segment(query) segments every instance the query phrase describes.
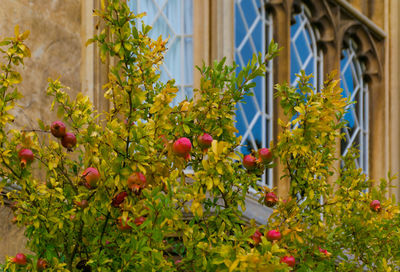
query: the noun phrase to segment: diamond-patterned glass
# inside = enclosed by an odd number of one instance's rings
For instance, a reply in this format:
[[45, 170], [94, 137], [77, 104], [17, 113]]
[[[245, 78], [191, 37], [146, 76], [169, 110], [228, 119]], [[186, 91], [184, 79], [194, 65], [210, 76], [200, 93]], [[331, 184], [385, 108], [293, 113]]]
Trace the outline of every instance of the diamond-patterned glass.
[[167, 46], [168, 49], [165, 55], [164, 63], [161, 68], [161, 80], [165, 82], [173, 78], [179, 90], [173, 104], [177, 104], [185, 98], [191, 98], [193, 95], [193, 7], [193, 0], [130, 0], [128, 3], [133, 12], [138, 13], [146, 12], [147, 15], [143, 18], [144, 23], [153, 27], [149, 34], [151, 38], [156, 39], [161, 35], [163, 39], [169, 38]]
[[[268, 147], [272, 137], [273, 90], [272, 73], [272, 61], [268, 65], [268, 70], [265, 76], [254, 80], [257, 84], [252, 90], [253, 96], [246, 96], [243, 103], [238, 104], [236, 120], [236, 127], [242, 137], [241, 145], [238, 150], [244, 154], [249, 154], [252, 149], [257, 150], [264, 147]], [[239, 70], [248, 63], [254, 53], [265, 55], [269, 44], [272, 38], [272, 17], [268, 16], [265, 7], [265, 0], [235, 0], [235, 60], [239, 66]], [[260, 185], [266, 185], [272, 188], [272, 170], [268, 169], [260, 181]]]
[[306, 75], [313, 74], [312, 84], [318, 89], [322, 86], [323, 82], [322, 67], [322, 51], [317, 48], [316, 40], [318, 33], [311, 25], [307, 12], [306, 5], [301, 5], [301, 12], [294, 16], [295, 22], [291, 27], [291, 42], [290, 46], [291, 54], [291, 72], [290, 81], [292, 86], [296, 87], [298, 83], [296, 75], [302, 70], [305, 70]]
[[363, 169], [364, 173], [368, 174], [368, 85], [363, 80], [363, 70], [359, 61], [356, 56], [354, 41], [350, 40], [349, 47], [342, 51], [341, 70], [340, 74], [342, 93], [344, 97], [350, 98], [350, 101], [355, 103], [348, 106], [347, 111], [344, 117], [348, 123], [346, 128], [341, 132], [345, 133], [345, 138], [341, 142], [341, 155], [344, 156], [352, 145], [359, 149], [360, 153], [360, 157], [356, 161], [356, 166]]

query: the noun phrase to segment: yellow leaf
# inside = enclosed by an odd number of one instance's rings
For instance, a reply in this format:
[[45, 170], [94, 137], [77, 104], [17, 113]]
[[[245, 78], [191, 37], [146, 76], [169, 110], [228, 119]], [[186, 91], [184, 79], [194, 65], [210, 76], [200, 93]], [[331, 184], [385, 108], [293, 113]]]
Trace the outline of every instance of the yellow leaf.
[[209, 177], [206, 181], [207, 190], [211, 190], [213, 187], [213, 180], [210, 178]]
[[121, 47], [121, 43], [117, 43], [116, 45], [115, 43], [114, 50], [115, 52], [119, 52], [119, 51]]
[[238, 265], [239, 263], [239, 259], [237, 259], [230, 265], [229, 272], [230, 272], [234, 271]]
[[303, 239], [298, 235], [296, 235], [296, 238], [298, 242], [302, 244], [303, 243], [304, 243]]
[[226, 144], [226, 143], [222, 141], [220, 142], [218, 142], [218, 154], [224, 153], [223, 152], [225, 148]]
[[201, 204], [197, 201], [193, 201], [191, 208], [191, 211], [197, 216], [201, 217], [203, 214], [203, 209]]
[[223, 194], [225, 191], [225, 189], [222, 183], [220, 183], [219, 182], [218, 187]]
[[304, 109], [299, 106], [295, 106], [294, 109], [301, 114], [304, 113]]
[[215, 155], [218, 155], [218, 142], [215, 140], [213, 140], [212, 145], [212, 150]]
[[146, 174], [146, 169], [142, 166], [144, 165], [139, 164], [137, 165], [140, 170], [143, 174]]
[[184, 101], [183, 103], [182, 101], [181, 112], [189, 111], [188, 110], [190, 103], [188, 101]]
[[207, 170], [209, 169], [209, 165], [207, 160], [203, 159], [202, 162], [203, 167], [206, 171]]
[[185, 133], [189, 134], [190, 132], [190, 128], [186, 125], [184, 123], [183, 128], [185, 132]]
[[234, 160], [240, 161], [241, 160], [239, 156], [235, 153], [231, 153], [229, 156], [229, 158], [230, 158]]

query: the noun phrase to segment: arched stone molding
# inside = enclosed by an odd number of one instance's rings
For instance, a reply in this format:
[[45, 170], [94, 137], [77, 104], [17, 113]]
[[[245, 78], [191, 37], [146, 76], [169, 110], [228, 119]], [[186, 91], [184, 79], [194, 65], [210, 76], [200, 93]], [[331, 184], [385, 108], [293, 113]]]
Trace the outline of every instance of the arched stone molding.
[[369, 94], [368, 104], [369, 126], [369, 149], [368, 154], [370, 163], [368, 171], [369, 177], [378, 182], [380, 177], [386, 177], [386, 167], [387, 163], [384, 151], [387, 144], [383, 134], [386, 129], [385, 114], [385, 110], [387, 106], [384, 98], [385, 94], [384, 65], [384, 44], [385, 40], [381, 37], [374, 35], [362, 24], [345, 13], [343, 13], [339, 31], [338, 39], [342, 49], [346, 48], [351, 39], [355, 41], [357, 45], [356, 52], [356, 57], [365, 67], [363, 74], [363, 80], [368, 84]]
[[355, 40], [358, 46], [357, 51], [357, 58], [367, 67], [364, 73], [364, 77], [367, 82], [374, 80], [382, 80], [383, 72], [383, 63], [384, 57], [382, 50], [380, 50], [382, 53], [378, 52], [378, 47], [382, 47], [383, 43], [380, 41], [375, 41], [370, 32], [362, 25], [358, 22], [348, 21], [348, 23], [343, 25], [340, 31], [340, 37], [342, 48], [346, 48], [349, 40], [351, 39]]

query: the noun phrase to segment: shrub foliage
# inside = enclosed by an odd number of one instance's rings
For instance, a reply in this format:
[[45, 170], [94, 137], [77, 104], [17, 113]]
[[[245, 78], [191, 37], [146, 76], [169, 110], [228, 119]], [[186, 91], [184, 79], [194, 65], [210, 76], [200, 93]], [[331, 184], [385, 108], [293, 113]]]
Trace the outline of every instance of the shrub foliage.
[[[278, 120], [283, 132], [271, 148], [275, 162], [284, 166], [282, 178], [290, 181], [290, 193], [272, 204], [263, 198], [272, 190], [256, 185], [265, 168], [275, 166], [269, 161], [262, 161], [254, 150], [255, 166], [245, 169], [242, 165], [243, 155], [236, 151], [240, 143], [235, 126], [235, 108], [255, 84], [252, 79], [266, 74], [266, 63], [278, 54], [279, 48], [272, 41], [267, 56], [256, 55], [239, 73], [236, 65], [226, 65], [224, 60], [199, 68], [201, 75], [200, 89], [194, 89], [194, 99], [186, 99], [175, 106], [171, 104], [178, 90], [173, 80], [164, 83], [159, 80], [167, 40], [148, 38], [149, 27], [140, 22], [143, 14], [133, 14], [122, 1], [112, 0], [94, 13], [103, 20], [105, 26], [101, 33], [87, 42], [98, 45], [102, 61], [112, 59], [104, 95], [111, 105], [108, 112], [98, 112], [86, 96], [79, 94], [73, 100], [59, 80], [49, 80], [47, 94], [53, 98], [51, 109], [66, 126], [67, 132], [75, 135], [77, 143], [66, 147], [67, 138], [55, 138], [48, 123], [39, 120], [36, 131], [13, 128], [13, 109], [21, 96], [17, 88], [22, 79], [16, 69], [30, 53], [24, 42], [29, 32], [20, 33], [17, 26], [14, 37], [3, 39], [0, 43], [2, 57], [0, 80], [0, 164], [1, 188], [13, 186], [19, 188], [6, 194], [5, 201], [13, 210], [15, 223], [25, 227], [28, 248], [32, 254], [9, 257], [2, 267], [4, 271], [133, 271], [311, 271], [396, 271], [400, 264], [400, 220], [398, 206], [393, 198], [387, 199], [387, 183], [383, 178], [376, 187], [355, 165], [356, 149], [341, 159], [342, 167], [335, 168], [339, 158], [335, 156], [342, 129], [346, 124], [343, 118], [348, 103], [333, 77], [329, 78], [319, 93], [309, 82], [310, 76], [300, 73], [298, 88], [293, 88], [285, 84], [276, 86], [276, 94], [285, 113], [285, 120]], [[258, 191], [261, 206], [266, 203], [274, 209], [266, 225], [257, 226], [253, 220], [246, 222], [242, 216], [246, 206], [246, 196], [252, 186]], [[198, 139], [206, 132], [214, 138], [209, 146]], [[271, 230], [279, 231], [281, 239], [273, 240], [267, 233]], [[191, 142], [191, 146], [177, 145], [178, 139]], [[370, 206], [371, 200], [379, 200], [381, 207]], [[32, 150], [33, 158], [23, 152]]]

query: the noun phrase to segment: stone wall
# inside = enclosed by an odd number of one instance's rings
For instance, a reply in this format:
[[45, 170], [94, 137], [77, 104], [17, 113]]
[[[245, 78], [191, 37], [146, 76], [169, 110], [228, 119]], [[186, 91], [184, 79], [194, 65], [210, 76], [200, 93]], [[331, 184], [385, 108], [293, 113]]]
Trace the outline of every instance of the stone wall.
[[[82, 44], [81, 37], [81, 0], [0, 0], [1, 4], [0, 13], [0, 37], [13, 35], [15, 25], [20, 25], [20, 31], [30, 30], [31, 33], [27, 42], [32, 54], [31, 58], [26, 60], [25, 65], [21, 70], [23, 81], [19, 89], [25, 95], [20, 104], [24, 107], [16, 110], [16, 120], [15, 125], [19, 127], [24, 126], [31, 128], [37, 127], [37, 119], [39, 118], [49, 123], [54, 119], [55, 114], [49, 111], [51, 100], [46, 95], [47, 78], [60, 78], [64, 85], [71, 87], [71, 93], [75, 94], [80, 91], [81, 85], [80, 73]], [[25, 242], [22, 230], [11, 224], [12, 212], [7, 208], [0, 208], [0, 263], [4, 260], [5, 255], [12, 255], [23, 250]]]
[[80, 0], [1, 0], [0, 19], [0, 37], [13, 35], [14, 27], [17, 23], [20, 27], [20, 31], [30, 30], [31, 33], [27, 42], [33, 56], [25, 62], [25, 67], [21, 70], [23, 81], [20, 89], [25, 97], [21, 102], [23, 109], [18, 109], [16, 124], [18, 126], [23, 125], [35, 127], [37, 123], [37, 118], [50, 121], [54, 119], [48, 109], [51, 101], [46, 95], [46, 89], [48, 78], [60, 78], [64, 85], [71, 87], [71, 91], [75, 93], [80, 90], [81, 37], [80, 36]]

